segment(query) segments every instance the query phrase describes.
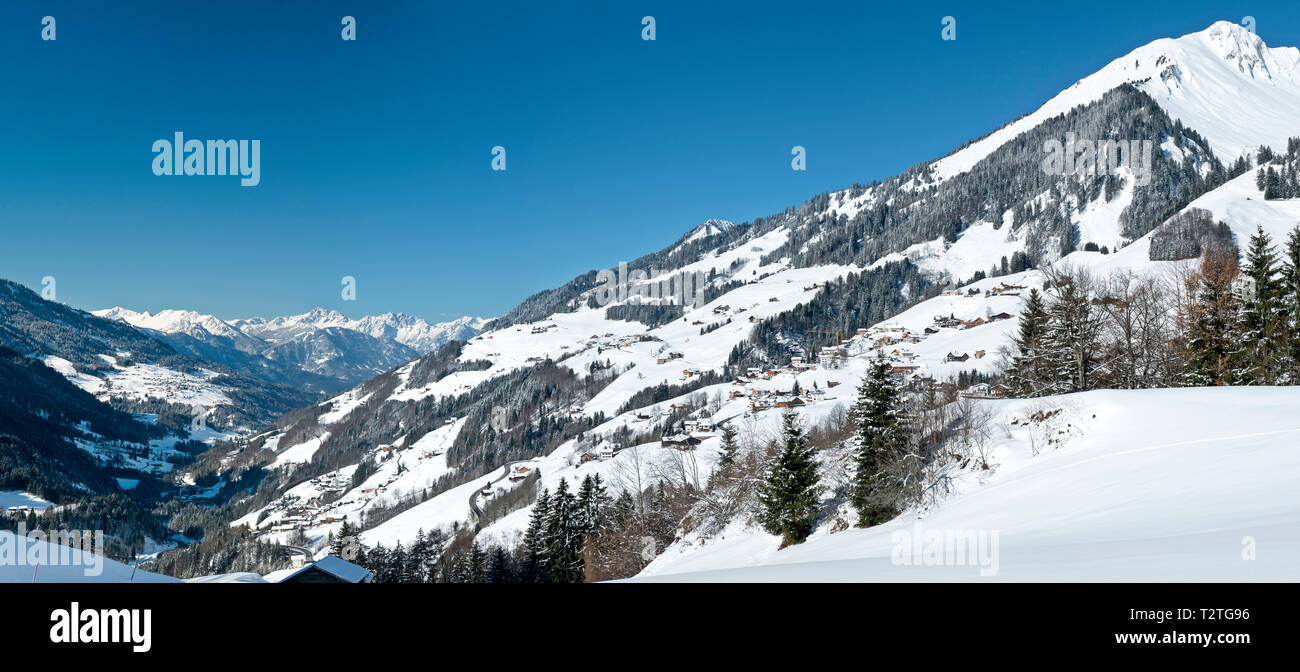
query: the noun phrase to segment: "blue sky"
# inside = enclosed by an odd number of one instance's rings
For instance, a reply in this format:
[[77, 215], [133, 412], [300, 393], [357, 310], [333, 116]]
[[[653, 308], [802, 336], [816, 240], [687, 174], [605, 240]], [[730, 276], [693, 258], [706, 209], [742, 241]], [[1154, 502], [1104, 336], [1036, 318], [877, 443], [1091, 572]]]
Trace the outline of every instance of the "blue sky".
[[[86, 309], [122, 305], [139, 310], [187, 308], [227, 318], [295, 313], [320, 305], [351, 316], [401, 310], [436, 321], [467, 314], [498, 315], [534, 292], [660, 248], [706, 218], [746, 220], [780, 211], [817, 193], [896, 174], [1036, 108], [1052, 95], [1139, 45], [1252, 13], [1260, 35], [1272, 46], [1300, 44], [1300, 3], [1124, 2], [1078, 3], [658, 2], [377, 2], [67, 3], [18, 1], [0, 7], [0, 59], [7, 73], [0, 103], [0, 276], [37, 288], [43, 276], [55, 276], [60, 300]], [[151, 145], [179, 130], [194, 139], [260, 139], [261, 184], [242, 188], [236, 177], [154, 176]], [[808, 170], [790, 170], [790, 148], [807, 147]], [[343, 15], [357, 18], [357, 41], [339, 39]], [[491, 171], [491, 147], [507, 148], [507, 171]], [[357, 278], [357, 301], [340, 299], [340, 278]], [[957, 18], [957, 41], [941, 41], [941, 18]], [[39, 39], [44, 15], [57, 19], [57, 40]], [[643, 15], [656, 17], [657, 40], [641, 40]]]

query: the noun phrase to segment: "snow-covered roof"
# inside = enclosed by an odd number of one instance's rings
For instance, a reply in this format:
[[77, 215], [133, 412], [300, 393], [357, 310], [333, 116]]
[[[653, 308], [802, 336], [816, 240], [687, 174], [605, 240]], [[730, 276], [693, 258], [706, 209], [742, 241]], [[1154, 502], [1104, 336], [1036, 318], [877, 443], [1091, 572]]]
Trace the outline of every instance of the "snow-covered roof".
[[372, 578], [372, 573], [365, 568], [333, 555], [328, 555], [323, 558], [312, 563], [280, 579], [280, 583], [286, 582], [298, 575], [314, 567], [348, 583], [358, 583], [369, 582]]

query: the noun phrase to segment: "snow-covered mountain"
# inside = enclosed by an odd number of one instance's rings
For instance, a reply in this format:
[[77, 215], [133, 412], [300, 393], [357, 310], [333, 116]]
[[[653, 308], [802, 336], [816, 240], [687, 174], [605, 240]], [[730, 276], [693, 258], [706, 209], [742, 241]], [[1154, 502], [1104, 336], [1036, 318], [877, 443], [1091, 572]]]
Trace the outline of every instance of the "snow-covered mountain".
[[417, 317], [395, 312], [352, 320], [337, 311], [318, 308], [301, 315], [283, 317], [238, 319], [229, 321], [191, 311], [164, 310], [154, 314], [116, 307], [93, 312], [98, 316], [131, 324], [166, 342], [181, 351], [241, 369], [273, 381], [326, 392], [336, 392], [435, 349], [450, 340], [464, 340], [476, 334], [486, 320], [469, 317], [432, 325]]
[[1002, 145], [1053, 117], [1095, 101], [1122, 84], [1131, 83], [1152, 97], [1168, 114], [1207, 138], [1218, 158], [1227, 164], [1265, 144], [1278, 149], [1297, 133], [1295, 110], [1300, 109], [1300, 50], [1295, 47], [1268, 47], [1259, 36], [1239, 25], [1221, 20], [1204, 30], [1177, 38], [1159, 39], [1113, 61], [1096, 73], [1080, 80], [1036, 110], [932, 164], [935, 174], [945, 180], [966, 171]]
[[468, 316], [446, 322], [431, 324], [420, 318], [401, 313], [388, 313], [351, 320], [338, 311], [317, 308], [300, 315], [271, 318], [252, 318], [231, 320], [230, 325], [244, 333], [272, 343], [279, 343], [307, 332], [329, 328], [339, 328], [362, 333], [376, 339], [391, 341], [404, 345], [421, 354], [427, 354], [450, 340], [464, 340], [475, 335], [487, 320]]
[[[1278, 241], [1300, 218], [1296, 201], [1265, 201], [1252, 174], [1230, 174], [1231, 163], [1261, 144], [1280, 149], [1300, 130], [1300, 79], [1295, 48], [1269, 48], [1240, 26], [1220, 22], [1203, 31], [1141, 47], [1064, 91], [1037, 111], [936, 161], [921, 163], [897, 177], [820, 195], [783, 212], [740, 224], [706, 221], [663, 249], [628, 262], [627, 292], [608, 293], [596, 269], [529, 298], [464, 343], [444, 347], [311, 408], [300, 410], [230, 456], [230, 465], [269, 467], [266, 504], [237, 519], [273, 541], [301, 532], [318, 542], [344, 521], [363, 526], [365, 544], [410, 544], [418, 531], [480, 523], [485, 542], [515, 545], [528, 521], [527, 505], [488, 520], [482, 509], [525, 486], [502, 469], [526, 466], [544, 488], [596, 474], [617, 487], [653, 478], [706, 481], [720, 455], [717, 432], [697, 431], [698, 446], [685, 454], [669, 444], [688, 419], [709, 426], [729, 422], [760, 443], [775, 436], [795, 386], [806, 392], [799, 411], [813, 421], [842, 415], [873, 356], [888, 355], [906, 379], [955, 380], [961, 373], [991, 373], [1023, 303], [1021, 290], [1044, 285], [1043, 269], [1054, 265], [1151, 275], [1173, 272], [1182, 262], [1153, 260], [1152, 243], [1173, 216], [1200, 207], [1226, 223], [1239, 245], [1259, 224]], [[1185, 455], [1149, 435], [1127, 452], [1125, 427], [1152, 418], [1187, 443], [1205, 437], [1236, 453], [1252, 449], [1244, 434], [1253, 415], [1242, 409], [1242, 423], [1179, 425], [1175, 409], [1261, 405], [1285, 415], [1300, 404], [1296, 388], [1279, 388], [1249, 399], [1223, 392], [1080, 396], [1039, 400], [1066, 408], [1056, 453], [1025, 456], [1028, 427], [1010, 422], [1041, 409], [1013, 401], [990, 402], [990, 412], [1008, 427], [992, 453], [1007, 468], [986, 481], [981, 473], [956, 474], [966, 489], [937, 505], [964, 524], [1024, 532], [1026, 555], [1008, 565], [1031, 569], [1037, 560], [1061, 562], [1070, 551], [1096, 561], [1086, 575], [1025, 574], [1006, 578], [1113, 578], [1117, 566], [1104, 557], [1127, 538], [1146, 546], [1167, 535], [1186, 535], [1187, 547], [1169, 555], [1187, 578], [1204, 578], [1217, 562], [1197, 549], [1214, 531], [1170, 515], [1189, 503], [1177, 488], [1203, 494], [1208, 487], [1240, 496], [1217, 504], [1232, 535], [1259, 517], [1242, 472], [1284, 468], [1288, 459], [1275, 439], [1233, 469], [1219, 469], [1221, 454], [1197, 449], [1187, 470], [1174, 463]], [[837, 536], [824, 526], [799, 553], [776, 552], [779, 539], [746, 525], [711, 539], [683, 534], [649, 573], [682, 576], [746, 565], [827, 562], [828, 577], [859, 557], [878, 563], [882, 536], [867, 532]], [[1057, 176], [1041, 169], [1044, 142], [1072, 131], [1098, 138], [1149, 138], [1156, 148], [1149, 185], [1123, 170], [1113, 175]], [[1084, 548], [1067, 549], [1052, 523], [1013, 516], [1037, 509], [1043, 492], [1073, 493], [1057, 513], [1092, 512], [1076, 503], [1093, 489], [1115, 493], [1105, 526], [1076, 525]], [[1154, 507], [1130, 506], [1144, 479], [1109, 480], [1105, 464], [1173, 479]], [[650, 271], [706, 277], [698, 307], [666, 298]], [[1292, 477], [1272, 472], [1264, 487], [1282, 525], [1296, 520]], [[1279, 436], [1289, 429], [1272, 415], [1265, 428]], [[788, 567], [753, 578], [790, 577]], [[1281, 537], [1294, 559], [1295, 535]], [[1279, 577], [1272, 564], [1254, 577]]]

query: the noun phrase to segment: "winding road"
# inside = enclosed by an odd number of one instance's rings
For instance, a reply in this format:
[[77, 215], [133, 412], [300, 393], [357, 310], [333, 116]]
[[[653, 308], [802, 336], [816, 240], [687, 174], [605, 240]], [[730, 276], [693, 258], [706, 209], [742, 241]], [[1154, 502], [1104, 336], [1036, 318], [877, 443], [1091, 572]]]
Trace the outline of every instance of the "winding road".
[[[482, 511], [476, 501], [483, 489], [482, 487], [473, 491], [468, 500], [471, 512], [476, 523], [482, 516]], [[504, 466], [504, 471], [502, 475], [487, 484], [489, 487], [509, 477], [513, 465], [529, 462], [532, 460], [520, 460], [506, 463]]]

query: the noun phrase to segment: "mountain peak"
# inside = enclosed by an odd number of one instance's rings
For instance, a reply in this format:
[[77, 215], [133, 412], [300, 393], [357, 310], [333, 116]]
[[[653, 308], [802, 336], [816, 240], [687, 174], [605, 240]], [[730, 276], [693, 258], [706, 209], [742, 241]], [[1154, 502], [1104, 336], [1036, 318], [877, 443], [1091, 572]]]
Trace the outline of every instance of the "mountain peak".
[[687, 235], [687, 241], [691, 241], [722, 233], [734, 227], [734, 223], [728, 220], [716, 219], [711, 218], [690, 230]]

